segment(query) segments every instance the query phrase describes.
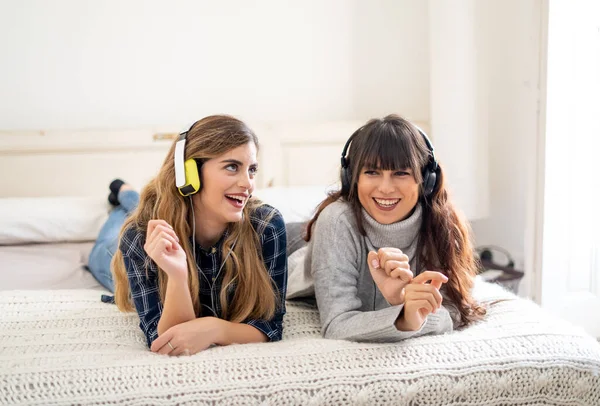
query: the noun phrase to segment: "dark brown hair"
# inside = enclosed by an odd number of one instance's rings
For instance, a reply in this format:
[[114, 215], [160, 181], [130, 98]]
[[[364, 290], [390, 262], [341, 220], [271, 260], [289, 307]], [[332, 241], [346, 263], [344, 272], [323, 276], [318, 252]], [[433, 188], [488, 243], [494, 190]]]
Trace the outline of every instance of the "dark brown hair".
[[422, 187], [422, 170], [430, 159], [430, 152], [424, 139], [417, 128], [410, 122], [396, 115], [389, 115], [381, 119], [372, 119], [354, 133], [347, 156], [348, 167], [341, 170], [340, 179], [344, 177], [344, 170], [348, 171], [345, 175], [349, 181], [349, 187], [331, 193], [318, 207], [316, 213], [307, 226], [306, 241], [310, 240], [313, 226], [322, 211], [330, 204], [341, 199], [348, 202], [352, 208], [361, 234], [365, 235], [362, 217], [362, 209], [357, 192], [358, 178], [361, 170], [366, 167], [378, 168], [385, 170], [411, 169], [417, 183], [421, 185], [421, 192], [418, 204], [422, 205], [423, 210], [421, 227], [419, 232], [417, 262], [419, 270], [434, 270], [445, 274], [449, 280], [444, 286], [445, 293], [451, 304], [460, 314], [460, 325], [466, 325], [481, 318], [485, 313], [485, 309], [475, 302], [471, 295], [474, 278], [478, 269], [478, 263], [474, 255], [470, 227], [462, 215], [450, 201], [444, 182], [444, 174], [440, 165], [437, 171], [437, 182], [430, 197], [424, 197]]

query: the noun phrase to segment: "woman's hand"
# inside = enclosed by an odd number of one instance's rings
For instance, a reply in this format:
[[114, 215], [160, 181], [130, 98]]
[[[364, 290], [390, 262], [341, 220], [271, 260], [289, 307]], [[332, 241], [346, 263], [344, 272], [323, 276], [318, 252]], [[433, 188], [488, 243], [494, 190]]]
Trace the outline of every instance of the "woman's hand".
[[373, 251], [369, 252], [367, 260], [372, 277], [375, 283], [388, 303], [392, 305], [398, 305], [404, 303], [405, 299], [405, 287], [411, 282], [413, 275], [410, 270], [409, 259], [400, 249], [387, 247], [381, 248], [377, 252]]
[[179, 239], [171, 226], [165, 220], [150, 220], [148, 223], [146, 238], [144, 249], [151, 259], [171, 278], [179, 280], [187, 281], [188, 267], [185, 252], [179, 244]]
[[[426, 271], [413, 279], [411, 283], [405, 288], [405, 302], [402, 314], [396, 322], [396, 327], [401, 331], [415, 331], [419, 330], [430, 313], [435, 313], [441, 307], [442, 301], [442, 297], [439, 291], [442, 284], [447, 282], [448, 278], [441, 273], [432, 271]], [[430, 280], [432, 283], [425, 283]]]
[[183, 355], [192, 355], [204, 350], [219, 341], [222, 334], [225, 321], [214, 317], [202, 317], [171, 327], [158, 337], [151, 345], [151, 351], [161, 354], [165, 354], [174, 356]]

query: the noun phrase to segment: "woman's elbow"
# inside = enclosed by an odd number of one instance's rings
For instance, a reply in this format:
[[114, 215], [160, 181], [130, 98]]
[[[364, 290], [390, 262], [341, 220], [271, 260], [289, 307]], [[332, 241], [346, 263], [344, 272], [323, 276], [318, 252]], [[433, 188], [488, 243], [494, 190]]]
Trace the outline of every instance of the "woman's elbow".
[[342, 329], [337, 328], [331, 324], [323, 326], [321, 330], [322, 337], [326, 339], [339, 340], [351, 340], [351, 335]]

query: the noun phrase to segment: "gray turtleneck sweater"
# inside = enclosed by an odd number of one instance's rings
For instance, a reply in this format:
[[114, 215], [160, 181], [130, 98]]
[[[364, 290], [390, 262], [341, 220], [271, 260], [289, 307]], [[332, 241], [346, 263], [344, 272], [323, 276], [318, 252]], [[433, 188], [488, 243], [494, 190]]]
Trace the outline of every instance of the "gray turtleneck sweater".
[[408, 256], [411, 268], [415, 274], [417, 238], [421, 223], [422, 206], [418, 205], [410, 217], [402, 221], [388, 225], [379, 224], [364, 209], [362, 214], [366, 237], [360, 234], [351, 206], [347, 203], [340, 200], [329, 205], [323, 210], [314, 226], [313, 233], [309, 246], [305, 265], [313, 276], [317, 303], [319, 309], [323, 336], [327, 338], [360, 341], [393, 342], [430, 333], [437, 334], [452, 331], [453, 321], [447, 309], [443, 306], [435, 313], [430, 314], [420, 330], [405, 332], [397, 330], [395, 323], [404, 305], [391, 306], [385, 299], [373, 281], [367, 262], [367, 258], [369, 251], [385, 247], [399, 248]]

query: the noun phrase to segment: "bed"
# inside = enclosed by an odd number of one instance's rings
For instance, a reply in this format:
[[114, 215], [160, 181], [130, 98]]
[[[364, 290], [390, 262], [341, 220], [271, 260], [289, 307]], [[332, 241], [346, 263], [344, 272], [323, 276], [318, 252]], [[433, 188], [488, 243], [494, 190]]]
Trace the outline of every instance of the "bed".
[[[0, 404], [56, 405], [91, 404], [372, 405], [600, 405], [600, 344], [584, 331], [545, 312], [534, 303], [478, 279], [472, 294], [490, 308], [485, 320], [466, 329], [439, 336], [425, 336], [394, 344], [356, 343], [321, 339], [318, 312], [312, 301], [292, 299], [308, 282], [300, 276], [304, 251], [300, 237], [301, 226], [331, 185], [323, 180], [325, 174], [334, 180], [336, 168], [311, 168], [299, 173], [291, 169], [310, 150], [324, 162], [337, 155], [353, 122], [337, 126], [319, 126], [303, 131], [285, 131], [265, 126], [261, 154], [261, 178], [255, 195], [281, 209], [288, 226], [289, 290], [282, 342], [214, 347], [190, 357], [165, 357], [148, 351], [135, 313], [121, 314], [115, 306], [99, 301], [104, 290], [84, 267], [95, 236], [108, 211], [103, 192], [111, 177], [124, 172], [136, 183], [146, 180], [126, 165], [126, 158], [105, 171], [61, 169], [61, 163], [102, 161], [115, 154], [116, 135], [104, 146], [85, 140], [28, 147], [4, 138], [2, 165], [26, 166], [31, 158], [44, 165], [47, 186], [36, 176], [20, 180], [36, 189], [8, 180], [3, 197], [0, 201], [0, 398]], [[99, 186], [83, 185], [80, 197], [66, 197], [68, 189], [52, 175], [68, 177], [69, 181], [90, 176]], [[131, 152], [162, 160], [168, 141], [160, 146], [151, 145]], [[144, 162], [147, 170], [161, 162]], [[323, 139], [323, 131], [338, 135]], [[131, 145], [141, 142], [129, 139]]]

